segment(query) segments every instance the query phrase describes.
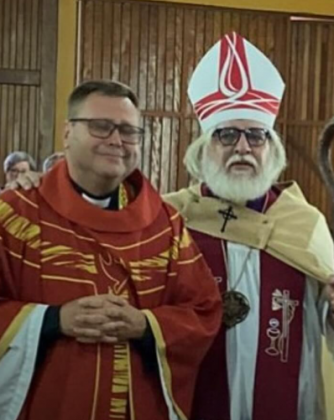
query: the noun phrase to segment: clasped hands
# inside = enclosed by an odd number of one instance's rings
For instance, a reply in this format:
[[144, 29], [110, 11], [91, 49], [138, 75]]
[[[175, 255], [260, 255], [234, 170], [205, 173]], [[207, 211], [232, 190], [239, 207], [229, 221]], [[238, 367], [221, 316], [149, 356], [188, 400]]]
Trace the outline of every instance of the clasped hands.
[[147, 324], [146, 316], [138, 309], [130, 305], [127, 301], [120, 297], [110, 294], [104, 294], [102, 295], [90, 296], [71, 301], [63, 305], [60, 310], [60, 325], [61, 331], [64, 335], [75, 338], [79, 343], [106, 343], [113, 344], [143, 337]]

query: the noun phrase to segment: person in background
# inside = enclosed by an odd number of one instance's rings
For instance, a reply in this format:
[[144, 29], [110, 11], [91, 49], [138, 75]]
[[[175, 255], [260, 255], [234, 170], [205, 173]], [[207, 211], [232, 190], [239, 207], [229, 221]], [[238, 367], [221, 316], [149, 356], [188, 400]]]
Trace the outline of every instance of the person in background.
[[16, 180], [20, 174], [24, 174], [30, 171], [36, 172], [37, 166], [35, 161], [30, 154], [23, 151], [15, 151], [10, 154], [5, 158], [3, 166], [4, 174], [5, 174], [6, 184], [10, 183]]
[[43, 163], [43, 169], [42, 167], [43, 173], [45, 173], [51, 169], [59, 160], [64, 158], [64, 153], [62, 152], [56, 152], [46, 158]]

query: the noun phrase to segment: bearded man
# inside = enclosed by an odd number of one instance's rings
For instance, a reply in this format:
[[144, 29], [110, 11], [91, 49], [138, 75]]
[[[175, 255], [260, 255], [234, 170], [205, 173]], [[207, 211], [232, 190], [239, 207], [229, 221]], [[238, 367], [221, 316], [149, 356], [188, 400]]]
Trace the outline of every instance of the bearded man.
[[255, 47], [237, 34], [226, 36], [209, 50], [197, 67], [190, 82], [189, 95], [204, 134], [187, 149], [185, 164], [190, 174], [201, 183], [169, 195], [165, 199], [179, 210], [211, 268], [222, 294], [223, 316], [220, 332], [203, 362], [198, 381], [192, 420], [321, 420], [325, 419], [321, 373], [321, 337], [323, 332], [333, 350], [333, 289], [331, 284], [324, 286], [333, 274], [333, 249], [332, 240], [323, 215], [316, 209], [307, 203], [295, 182], [280, 184], [276, 182], [286, 166], [286, 154], [280, 138], [273, 128], [283, 94], [284, 84], [278, 72], [269, 60]]

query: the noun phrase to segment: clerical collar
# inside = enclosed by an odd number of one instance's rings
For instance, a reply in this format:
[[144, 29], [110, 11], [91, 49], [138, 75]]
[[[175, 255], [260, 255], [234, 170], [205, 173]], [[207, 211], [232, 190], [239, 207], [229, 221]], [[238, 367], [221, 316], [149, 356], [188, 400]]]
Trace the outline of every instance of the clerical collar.
[[74, 188], [84, 199], [90, 203], [95, 205], [103, 209], [114, 210], [119, 210], [119, 186], [115, 190], [105, 195], [99, 196], [94, 195], [88, 192], [81, 187], [72, 180], [71, 181]]

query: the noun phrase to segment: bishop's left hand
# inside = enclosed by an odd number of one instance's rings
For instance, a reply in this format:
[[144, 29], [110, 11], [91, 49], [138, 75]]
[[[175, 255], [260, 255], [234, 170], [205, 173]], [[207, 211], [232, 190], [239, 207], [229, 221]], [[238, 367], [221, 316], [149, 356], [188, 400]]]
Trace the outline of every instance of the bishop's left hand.
[[332, 276], [329, 281], [327, 285], [325, 287], [325, 291], [327, 299], [329, 303], [329, 308], [328, 319], [333, 329], [334, 327], [334, 276]]
[[[110, 320], [110, 322], [104, 324], [102, 328], [104, 335], [102, 342], [111, 343], [126, 341], [132, 339], [139, 339], [143, 337], [147, 326], [147, 320], [143, 312], [139, 310], [125, 301], [123, 305], [110, 305], [105, 312]], [[112, 295], [110, 299], [112, 303]]]

